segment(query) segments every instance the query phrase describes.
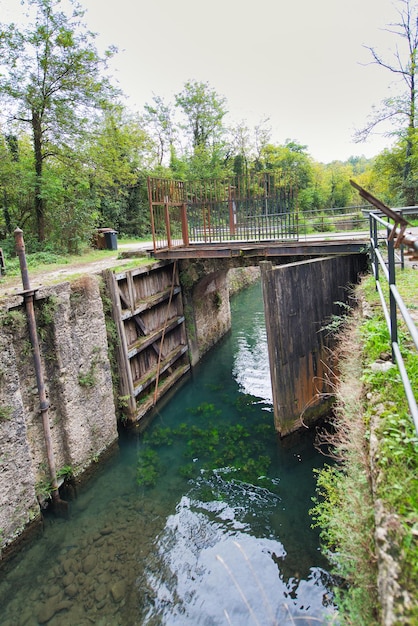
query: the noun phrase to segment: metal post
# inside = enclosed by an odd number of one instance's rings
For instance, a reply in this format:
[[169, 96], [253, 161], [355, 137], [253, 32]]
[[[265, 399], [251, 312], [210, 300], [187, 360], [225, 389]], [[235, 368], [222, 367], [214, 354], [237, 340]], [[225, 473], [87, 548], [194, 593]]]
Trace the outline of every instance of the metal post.
[[153, 244], [154, 254], [157, 250], [157, 246], [155, 226], [154, 219], [154, 208], [152, 190], [151, 181], [150, 177], [148, 177], [147, 182], [148, 193], [150, 213], [151, 230], [153, 239]]
[[373, 218], [372, 214], [369, 215], [372, 221], [373, 227], [373, 260], [374, 272], [376, 283], [379, 279], [379, 263], [376, 252], [378, 248], [378, 237], [377, 220]]
[[188, 246], [189, 246], [189, 232], [188, 227], [187, 208], [187, 204], [183, 203], [180, 210], [181, 212], [182, 235], [183, 241], [183, 245]]
[[229, 216], [229, 221], [230, 235], [233, 236], [235, 235], [235, 210], [234, 212], [235, 205], [233, 197], [233, 187], [230, 185], [228, 185], [228, 194]]
[[172, 246], [171, 235], [170, 219], [169, 210], [169, 199], [167, 195], [164, 200], [164, 216], [166, 229], [167, 241], [167, 246], [170, 250]]
[[54, 509], [63, 511], [66, 507], [67, 503], [61, 500], [59, 494], [57, 476], [50, 429], [48, 409], [49, 409], [49, 403], [47, 399], [43, 375], [34, 308], [34, 297], [36, 290], [31, 290], [25, 252], [25, 246], [23, 236], [23, 232], [20, 228], [16, 228], [14, 232], [16, 249], [19, 260], [24, 290], [22, 294], [24, 298], [27, 317], [29, 335], [32, 346], [35, 372], [39, 398], [40, 402], [40, 410], [42, 417], [44, 437], [52, 491], [51, 491]]
[[393, 344], [398, 342], [397, 319], [397, 307], [395, 298], [390, 287], [391, 285], [395, 285], [395, 263], [394, 244], [392, 239], [388, 239], [387, 246], [388, 244], [388, 260], [389, 282], [389, 291], [390, 313], [390, 328], [392, 351], [392, 362], [395, 363], [396, 359], [395, 353], [393, 348]]

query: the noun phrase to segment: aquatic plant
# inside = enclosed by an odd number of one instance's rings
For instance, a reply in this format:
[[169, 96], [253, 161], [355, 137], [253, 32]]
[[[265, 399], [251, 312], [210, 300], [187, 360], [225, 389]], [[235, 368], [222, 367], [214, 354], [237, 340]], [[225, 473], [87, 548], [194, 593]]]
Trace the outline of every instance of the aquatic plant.
[[136, 480], [138, 485], [147, 487], [151, 487], [155, 486], [158, 477], [161, 469], [158, 453], [150, 448], [145, 448], [138, 456], [138, 460]]
[[165, 428], [161, 427], [157, 427], [150, 431], [147, 431], [144, 435], [144, 441], [150, 445], [156, 446], [171, 445], [173, 442], [173, 430], [168, 427]]
[[[195, 480], [201, 471], [211, 472], [216, 471], [221, 472], [224, 481], [239, 481], [261, 486], [267, 486], [276, 492], [277, 487], [271, 484], [267, 476], [271, 460], [265, 453], [266, 447], [274, 439], [275, 433], [270, 413], [262, 417], [267, 421], [262, 423], [258, 420], [253, 423], [242, 415], [240, 423], [227, 423], [218, 417], [223, 413], [213, 403], [203, 402], [195, 407], [188, 407], [187, 412], [195, 416], [207, 418], [190, 424], [183, 422], [176, 428], [156, 426], [146, 433], [143, 438], [144, 448], [138, 458], [138, 469], [137, 480], [138, 484], [150, 486], [154, 485], [161, 470], [157, 463], [159, 455], [165, 447], [172, 445], [175, 440], [182, 451], [184, 463], [170, 469], [186, 480]], [[253, 396], [245, 395], [241, 406], [248, 408], [256, 400]]]
[[248, 412], [248, 410], [253, 411], [255, 410], [255, 405], [259, 403], [259, 399], [254, 396], [250, 394], [241, 394], [236, 398], [235, 405], [236, 409], [240, 412]]
[[188, 412], [194, 415], [199, 415], [203, 417], [212, 417], [221, 415], [222, 411], [217, 409], [213, 403], [204, 402], [196, 407], [188, 408]]

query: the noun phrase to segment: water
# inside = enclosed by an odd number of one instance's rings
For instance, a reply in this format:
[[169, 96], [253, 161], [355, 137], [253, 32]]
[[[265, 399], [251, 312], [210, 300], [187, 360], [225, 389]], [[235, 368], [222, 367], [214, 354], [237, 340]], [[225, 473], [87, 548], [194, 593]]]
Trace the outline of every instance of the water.
[[50, 626], [124, 626], [147, 625], [182, 626], [326, 624], [335, 616], [331, 591], [332, 582], [308, 514], [314, 489], [313, 467], [320, 467], [324, 459], [314, 450], [312, 434], [281, 445], [274, 432], [267, 350], [260, 284], [255, 285], [232, 299], [233, 331], [206, 357], [190, 378], [158, 413], [145, 436], [125, 435], [120, 440], [120, 452], [71, 504], [72, 514], [69, 521], [47, 517], [43, 536], [16, 559], [14, 566], [0, 582], [1, 624], [5, 626], [33, 626], [46, 623]]

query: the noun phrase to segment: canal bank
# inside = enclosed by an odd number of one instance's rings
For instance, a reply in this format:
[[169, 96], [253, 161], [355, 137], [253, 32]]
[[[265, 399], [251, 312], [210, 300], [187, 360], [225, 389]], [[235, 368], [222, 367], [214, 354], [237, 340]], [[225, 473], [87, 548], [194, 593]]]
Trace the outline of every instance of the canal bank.
[[[76, 484], [84, 480], [97, 468], [100, 460], [113, 452], [118, 440], [118, 422], [125, 419], [128, 401], [120, 382], [121, 371], [116, 364], [117, 330], [111, 316], [111, 300], [100, 275], [86, 274], [67, 282], [35, 288], [34, 305], [40, 350], [40, 360], [45, 380], [51, 439], [59, 486], [65, 483]], [[18, 292], [1, 300], [0, 327], [0, 347], [2, 362], [0, 382], [0, 454], [2, 470], [0, 474], [0, 537], [2, 560], [42, 525], [42, 511], [49, 502], [51, 487], [40, 415], [37, 382], [22, 295]], [[230, 288], [232, 292], [252, 282], [259, 274], [257, 267], [230, 271]], [[145, 377], [151, 382], [146, 372], [152, 369], [149, 355], [152, 351], [155, 363], [159, 337], [151, 326], [145, 330], [156, 343], [148, 342], [140, 352], [146, 366]], [[157, 400], [166, 390], [162, 383], [174, 370], [171, 362], [165, 375], [160, 371]], [[155, 281], [162, 294], [161, 303], [169, 302], [159, 271]], [[230, 326], [229, 294], [227, 294], [227, 312], [225, 332]], [[180, 337], [183, 354], [187, 344], [183, 333]], [[166, 315], [157, 310], [156, 318], [165, 321]], [[151, 308], [150, 303], [145, 299], [145, 313]], [[134, 325], [138, 326], [139, 315], [133, 315]], [[145, 283], [151, 271], [144, 269]], [[148, 267], [163, 266], [167, 265], [151, 263]], [[166, 332], [166, 345], [171, 340]], [[128, 283], [131, 279], [132, 269], [128, 274]], [[171, 385], [177, 381], [172, 376]]]
[[92, 623], [111, 625], [170, 624], [229, 623], [252, 624], [255, 618], [265, 624], [321, 623], [334, 614], [327, 562], [320, 554], [317, 532], [311, 529], [308, 512], [314, 487], [313, 467], [320, 468], [325, 460], [315, 449], [310, 434], [289, 446], [277, 439], [274, 431], [264, 318], [260, 287], [256, 285], [231, 300], [232, 330], [199, 363], [189, 378], [162, 409], [158, 409], [146, 437], [127, 433], [120, 441], [120, 454], [102, 469], [72, 504], [72, 515], [68, 521], [46, 516], [44, 535], [17, 560], [0, 587], [4, 623], [67, 625]]

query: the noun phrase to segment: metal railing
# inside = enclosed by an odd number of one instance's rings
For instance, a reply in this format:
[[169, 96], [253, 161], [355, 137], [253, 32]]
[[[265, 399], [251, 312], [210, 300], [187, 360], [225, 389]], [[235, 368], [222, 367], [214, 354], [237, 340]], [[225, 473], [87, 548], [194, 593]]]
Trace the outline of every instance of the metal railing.
[[[390, 336], [392, 351], [392, 361], [398, 365], [399, 371], [405, 391], [410, 411], [418, 434], [418, 411], [417, 402], [405, 366], [398, 342], [398, 308], [404, 320], [416, 349], [418, 350], [418, 331], [412, 319], [396, 286], [396, 272], [395, 245], [391, 234], [396, 227], [383, 220], [378, 214], [370, 212], [371, 249], [372, 253], [372, 268], [376, 284]], [[380, 278], [382, 272], [386, 280], [389, 288], [389, 307], [388, 307]], [[378, 235], [378, 223], [386, 229], [388, 236], [381, 240]], [[387, 247], [387, 260], [386, 262], [379, 248], [379, 242], [384, 242]]]
[[223, 243], [233, 241], [285, 240], [297, 238], [296, 213], [297, 192], [286, 178], [264, 174], [225, 180], [182, 181], [148, 178], [148, 193], [150, 208], [154, 250], [192, 244]]
[[362, 236], [367, 235], [369, 228], [368, 217], [363, 214], [363, 210], [366, 205], [358, 205], [354, 206], [338, 207], [323, 209], [321, 211], [315, 210], [298, 211], [296, 217], [296, 223], [298, 239], [308, 239], [317, 238], [322, 240], [353, 236]]
[[[418, 410], [417, 403], [399, 346], [398, 333], [399, 328], [398, 319], [398, 309], [402, 316], [416, 350], [418, 351], [418, 330], [396, 286], [396, 262], [395, 249], [401, 249], [401, 264], [403, 268], [403, 246], [406, 246], [412, 259], [418, 259], [418, 237], [406, 232], [406, 228], [409, 224], [400, 211], [389, 208], [383, 203], [353, 181], [349, 181], [359, 191], [360, 195], [378, 209], [369, 212], [371, 255], [372, 269], [390, 337], [392, 352], [392, 362], [397, 364], [405, 392], [410, 412], [414, 422], [415, 428], [418, 435]], [[389, 307], [380, 280], [382, 273], [387, 282], [389, 294]], [[385, 258], [381, 251], [380, 243], [386, 247], [387, 253]], [[380, 236], [383, 228], [384, 235]]]

